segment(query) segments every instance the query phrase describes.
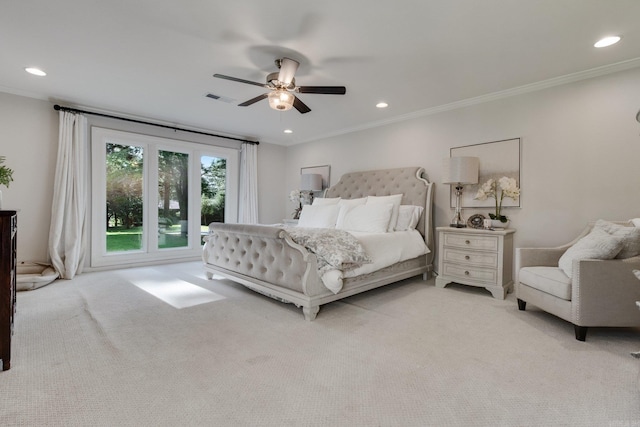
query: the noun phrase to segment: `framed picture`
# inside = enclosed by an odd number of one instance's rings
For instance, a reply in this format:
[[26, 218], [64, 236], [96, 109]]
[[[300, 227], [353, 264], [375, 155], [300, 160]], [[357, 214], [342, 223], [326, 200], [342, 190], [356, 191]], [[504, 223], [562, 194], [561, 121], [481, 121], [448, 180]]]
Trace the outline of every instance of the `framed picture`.
[[322, 177], [322, 182], [323, 190], [330, 186], [330, 165], [324, 165], [322, 166], [302, 167], [300, 173], [301, 175], [306, 174], [320, 174]]
[[[495, 199], [489, 198], [483, 201], [473, 199], [481, 185], [491, 178], [497, 180], [502, 177], [514, 178], [521, 189], [520, 172], [521, 158], [520, 154], [521, 148], [521, 138], [503, 140], [451, 148], [450, 157], [470, 156], [479, 158], [479, 175], [478, 184], [464, 186], [461, 202], [461, 208], [487, 208], [495, 207]], [[502, 207], [520, 207], [520, 198], [515, 201], [509, 198], [503, 198]], [[452, 184], [450, 191], [450, 207], [455, 209], [455, 189]]]

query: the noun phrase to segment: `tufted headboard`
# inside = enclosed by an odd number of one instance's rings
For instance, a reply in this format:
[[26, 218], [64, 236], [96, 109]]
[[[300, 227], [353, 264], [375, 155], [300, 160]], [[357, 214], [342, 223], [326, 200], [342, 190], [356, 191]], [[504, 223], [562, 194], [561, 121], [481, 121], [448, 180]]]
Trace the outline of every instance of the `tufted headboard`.
[[432, 217], [433, 185], [424, 176], [426, 171], [421, 167], [407, 167], [403, 168], [376, 170], [346, 173], [340, 178], [339, 182], [329, 188], [325, 192], [325, 197], [341, 197], [347, 199], [353, 199], [368, 196], [384, 196], [402, 193], [403, 195], [401, 204], [422, 206], [425, 208], [418, 224], [417, 229], [423, 236], [427, 245], [433, 254], [434, 250], [433, 243], [433, 226]]

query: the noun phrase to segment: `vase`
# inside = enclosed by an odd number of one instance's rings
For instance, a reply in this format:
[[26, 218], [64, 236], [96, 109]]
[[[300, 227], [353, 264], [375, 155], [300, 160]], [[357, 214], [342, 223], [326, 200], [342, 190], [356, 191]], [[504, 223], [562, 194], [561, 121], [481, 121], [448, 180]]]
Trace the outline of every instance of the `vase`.
[[500, 228], [507, 229], [510, 222], [510, 220], [505, 221], [507, 222], [502, 222], [499, 220], [491, 220], [491, 222], [492, 228], [497, 229], [495, 228]]

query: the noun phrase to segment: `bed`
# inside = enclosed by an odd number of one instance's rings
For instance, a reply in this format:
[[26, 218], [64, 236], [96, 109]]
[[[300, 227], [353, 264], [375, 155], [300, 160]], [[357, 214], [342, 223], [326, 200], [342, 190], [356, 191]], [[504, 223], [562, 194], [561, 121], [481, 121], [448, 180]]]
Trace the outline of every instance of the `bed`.
[[[423, 207], [411, 233], [418, 236], [424, 249], [420, 255], [399, 261], [374, 271], [367, 264], [356, 265], [341, 277], [339, 289], [329, 289], [325, 284], [328, 273], [322, 271], [322, 264], [326, 264], [322, 255], [313, 252], [294, 240], [302, 229], [288, 227], [282, 224], [268, 225], [217, 223], [210, 224], [202, 255], [207, 278], [212, 279], [215, 274], [231, 280], [269, 297], [301, 307], [306, 320], [314, 320], [321, 305], [405, 279], [421, 275], [427, 280], [433, 271], [433, 225], [432, 220], [433, 184], [426, 179], [424, 168], [418, 167], [409, 167], [348, 173], [342, 176], [339, 182], [325, 191], [323, 201], [339, 200], [343, 203], [364, 198], [386, 201], [387, 196], [400, 198], [403, 209], [415, 206]], [[393, 231], [379, 238], [391, 239], [404, 232]]]

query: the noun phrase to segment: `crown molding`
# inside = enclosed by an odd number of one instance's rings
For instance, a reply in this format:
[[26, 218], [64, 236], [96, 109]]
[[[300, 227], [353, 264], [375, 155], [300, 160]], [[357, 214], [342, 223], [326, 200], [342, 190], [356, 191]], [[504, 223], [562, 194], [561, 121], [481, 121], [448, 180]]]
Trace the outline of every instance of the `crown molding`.
[[425, 109], [379, 121], [369, 123], [359, 126], [344, 129], [329, 133], [302, 141], [300, 143], [310, 142], [343, 135], [400, 122], [476, 105], [510, 97], [533, 92], [580, 81], [639, 67], [640, 67], [640, 57], [590, 69], [517, 87], [462, 100]]

